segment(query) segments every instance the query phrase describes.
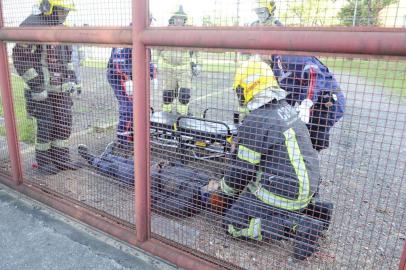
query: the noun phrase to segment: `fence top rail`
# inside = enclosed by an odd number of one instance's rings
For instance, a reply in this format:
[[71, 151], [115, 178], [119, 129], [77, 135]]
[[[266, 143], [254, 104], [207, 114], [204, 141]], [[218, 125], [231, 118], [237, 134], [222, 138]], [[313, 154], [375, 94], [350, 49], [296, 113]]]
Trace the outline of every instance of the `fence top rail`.
[[[211, 28], [177, 28], [148, 28], [140, 32], [137, 37], [147, 46], [162, 46], [208, 48], [229, 49], [275, 50], [319, 53], [384, 55], [391, 56], [406, 56], [406, 29], [358, 28], [344, 28], [340, 27], [334, 28], [295, 28], [233, 27]], [[28, 28], [0, 28], [0, 41], [55, 42], [82, 43], [116, 45], [131, 45], [133, 41], [131, 27], [104, 28], [100, 27], [55, 27], [49, 28], [32, 27]]]

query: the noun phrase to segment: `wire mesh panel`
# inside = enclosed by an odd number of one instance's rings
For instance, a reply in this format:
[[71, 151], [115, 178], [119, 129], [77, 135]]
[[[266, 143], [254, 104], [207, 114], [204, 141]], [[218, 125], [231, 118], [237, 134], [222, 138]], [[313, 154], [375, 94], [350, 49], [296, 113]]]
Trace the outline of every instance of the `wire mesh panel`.
[[22, 147], [21, 152], [23, 162], [24, 176], [26, 180], [81, 203], [108, 213], [114, 218], [134, 223], [133, 151], [132, 90], [128, 82], [131, 80], [131, 49], [127, 48], [116, 49], [65, 44], [38, 44], [18, 43], [9, 45], [13, 62], [10, 66], [12, 76], [14, 97], [18, 127]]
[[38, 1], [32, 0], [23, 0], [19, 1], [7, 0], [3, 0], [4, 25], [7, 27], [17, 27], [30, 15], [38, 15], [36, 16], [46, 15], [50, 18], [51, 24], [55, 24], [58, 20], [55, 15], [54, 11], [62, 8], [70, 11], [64, 24], [70, 26], [128, 26], [131, 22], [131, 0], [114, 1], [108, 0], [103, 0], [99, 1], [95, 0], [65, 0], [61, 1], [51, 0]]
[[406, 117], [404, 60], [386, 60], [334, 57], [318, 57], [281, 54], [259, 55], [244, 53], [196, 51], [196, 49], [153, 47], [152, 57], [157, 76], [152, 82], [151, 99], [151, 155], [154, 164], [151, 168], [152, 233], [187, 251], [215, 261], [225, 267], [235, 266], [248, 269], [291, 268], [396, 268], [405, 238], [405, 123]]
[[406, 2], [397, 0], [374, 1], [362, 0], [341, 1], [327, 0], [291, 0], [287, 1], [277, 0], [253, 0], [249, 1], [233, 0], [220, 1], [216, 0], [204, 1], [199, 2], [186, 0], [182, 1], [176, 0], [166, 1], [150, 0], [150, 12], [153, 18], [152, 23], [153, 26], [165, 26], [174, 24], [173, 18], [177, 16], [182, 16], [185, 20], [185, 25], [196, 26], [246, 26], [266, 24], [293, 26], [366, 26], [393, 27], [406, 27]]
[[[7, 142], [6, 133], [4, 114], [2, 102], [0, 105], [0, 173], [9, 173], [11, 169], [10, 164], [9, 154]], [[1, 99], [1, 94], [0, 97]]]

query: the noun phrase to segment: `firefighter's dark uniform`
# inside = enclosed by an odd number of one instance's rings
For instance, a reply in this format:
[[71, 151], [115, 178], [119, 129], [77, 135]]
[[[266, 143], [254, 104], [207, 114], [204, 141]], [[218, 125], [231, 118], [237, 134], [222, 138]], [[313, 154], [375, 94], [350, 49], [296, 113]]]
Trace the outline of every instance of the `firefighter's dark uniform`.
[[237, 138], [238, 144], [237, 152], [228, 171], [220, 183], [223, 193], [236, 200], [226, 212], [223, 221], [223, 225], [230, 235], [237, 237], [244, 237], [258, 240], [267, 239], [281, 239], [288, 234], [295, 238], [295, 257], [302, 259], [311, 255], [316, 249], [316, 243], [323, 226], [322, 222], [301, 214], [311, 200], [319, 183], [320, 175], [319, 163], [316, 151], [312, 147], [307, 128], [299, 118], [295, 110], [284, 99], [280, 100], [274, 100], [252, 111], [247, 115], [239, 129]]
[[[76, 81], [73, 64], [71, 63], [72, 49], [70, 45], [57, 45], [17, 43], [13, 49], [12, 56], [17, 73], [22, 77], [26, 84], [25, 93], [28, 114], [36, 118], [37, 122], [36, 151], [36, 158], [39, 168], [42, 168], [56, 165], [60, 169], [75, 169], [70, 159], [68, 144], [68, 140], [71, 134], [72, 124], [72, 112], [71, 108], [73, 104], [69, 93], [76, 87], [75, 81]], [[20, 26], [25, 27], [46, 26], [61, 25], [61, 22], [54, 20], [53, 16], [46, 16], [42, 15], [30, 15]]]

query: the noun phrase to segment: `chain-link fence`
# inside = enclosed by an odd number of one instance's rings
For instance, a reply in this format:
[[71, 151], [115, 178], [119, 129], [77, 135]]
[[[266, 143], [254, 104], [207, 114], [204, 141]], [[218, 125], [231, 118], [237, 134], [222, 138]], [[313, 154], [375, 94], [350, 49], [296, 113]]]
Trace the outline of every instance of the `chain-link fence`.
[[[149, 115], [141, 119], [149, 122], [150, 179], [135, 180], [135, 160], [148, 160], [147, 152], [135, 157], [133, 148], [142, 135], [134, 134], [136, 113], [133, 103], [146, 89], [134, 89], [140, 74], [134, 74], [131, 40], [124, 45], [64, 43], [40, 35], [37, 41], [6, 40], [15, 119], [20, 147], [19, 156], [25, 183], [68, 201], [133, 230], [136, 223], [136, 213], [149, 213], [148, 204], [141, 209], [135, 206], [135, 183], [148, 181], [151, 222], [145, 217], [153, 238], [220, 267], [249, 269], [288, 268], [338, 268], [393, 269], [397, 267], [406, 235], [405, 143], [406, 103], [406, 60], [400, 56], [345, 55], [332, 52], [314, 55], [306, 52], [237, 50], [156, 45], [146, 44], [147, 57], [142, 61], [148, 71], [145, 80], [149, 86]], [[150, 25], [154, 27], [173, 26], [181, 32], [182, 26], [299, 26], [344, 26], [401, 27], [406, 5], [401, 1], [217, 1], [198, 3], [194, 1], [150, 1]], [[108, 36], [112, 27], [127, 27], [131, 21], [131, 1], [50, 1], [16, 3], [3, 0], [4, 19], [0, 23], [8, 27], [46, 27], [52, 31], [52, 26], [103, 26]], [[5, 135], [0, 110], [0, 154], [7, 153]], [[6, 162], [1, 159], [0, 171], [8, 171], [8, 154], [4, 154]], [[179, 41], [188, 38], [178, 34]]]
[[[81, 0], [77, 1], [66, 1], [67, 5], [73, 5], [74, 9], [64, 23], [67, 26], [75, 26], [79, 27], [84, 26], [102, 26], [106, 27], [117, 26], [128, 26], [131, 22], [131, 0], [120, 1], [100, 0], [102, 1], [90, 0]], [[47, 4], [41, 4], [42, 1], [24, 0], [18, 2], [10, 0], [3, 0], [4, 21], [4, 25], [8, 27], [18, 27], [30, 14], [40, 14], [42, 9], [47, 9]]]
[[[152, 232], [198, 254], [210, 255], [219, 260], [248, 269], [266, 269], [270, 267], [297, 268], [348, 268], [356, 266], [371, 269], [379, 265], [386, 269], [393, 269], [398, 263], [405, 234], [404, 134], [406, 111], [404, 95], [404, 61], [333, 57], [312, 57], [289, 55], [252, 55], [227, 52], [221, 53], [198, 52], [197, 61], [200, 73], [190, 71], [191, 49], [154, 48], [152, 53], [164, 55], [157, 56], [158, 76], [156, 86], [151, 94], [153, 109], [151, 120], [151, 147], [153, 159], [167, 161], [158, 174], [154, 167], [151, 172], [153, 221]], [[305, 190], [306, 180], [314, 200], [306, 210], [284, 211], [295, 206], [295, 201], [286, 201], [290, 192], [300, 197], [301, 184]], [[180, 65], [173, 68], [164, 67], [168, 58], [188, 65], [183, 71]], [[217, 184], [221, 185], [222, 201], [214, 200], [211, 188], [216, 189]], [[321, 247], [314, 250], [315, 255], [299, 263], [292, 259], [312, 253], [312, 245]], [[297, 144], [289, 143], [287, 132], [293, 132]], [[292, 120], [285, 108], [299, 113]], [[182, 90], [189, 99], [189, 103], [182, 99]], [[310, 99], [313, 105], [308, 108], [303, 105]], [[189, 105], [187, 111], [182, 111], [184, 103]], [[317, 229], [321, 218], [324, 227]], [[260, 188], [251, 183], [259, 181]], [[303, 234], [312, 239], [297, 237]], [[316, 206], [316, 213], [308, 210]], [[280, 201], [275, 195], [281, 193]]]
[[5, 126], [5, 122], [2, 103], [1, 105], [0, 103], [0, 165], [0, 173], [9, 173], [10, 171], [10, 164], [8, 148], [6, 136], [5, 132], [6, 130]]
[[[113, 158], [110, 165], [95, 157], [114, 153], [125, 159], [132, 155], [132, 105], [130, 101], [132, 93], [123, 91], [122, 82], [115, 73], [111, 72], [113, 63], [109, 63], [110, 68], [106, 70], [112, 49], [69, 44], [57, 45], [46, 44], [36, 45], [25, 43], [10, 44], [11, 57], [13, 61], [10, 72], [12, 77], [15, 109], [17, 117], [18, 132], [20, 136], [21, 154], [25, 179], [31, 182], [75, 200], [85, 205], [104, 211], [112, 216], [130, 223], [134, 223], [133, 206], [134, 193], [131, 186], [120, 183], [114, 176], [118, 174], [119, 168], [114, 165], [115, 158]], [[24, 81], [32, 69], [40, 62], [43, 55], [47, 56], [47, 65], [38, 70], [37, 77]], [[50, 82], [48, 91], [38, 87], [33, 81], [38, 80], [41, 85], [48, 78]], [[128, 145], [119, 145], [115, 138], [128, 138]], [[132, 183], [133, 174], [129, 171], [127, 183]], [[91, 166], [97, 166], [103, 172], [99, 174]], [[126, 107], [126, 112], [121, 111], [122, 106]], [[130, 53], [126, 58], [131, 59]], [[32, 77], [36, 76], [34, 71]]]
[[211, 0], [198, 3], [194, 1], [179, 1], [175, 0], [162, 2], [163, 1], [153, 0], [150, 3], [150, 12], [153, 17], [152, 26], [168, 26], [172, 14], [176, 12], [179, 5], [181, 5], [187, 19], [186, 24], [192, 26], [201, 26], [205, 27], [220, 26], [258, 26], [262, 16], [265, 20], [268, 12], [263, 9], [268, 9], [274, 23], [289, 26], [365, 26], [388, 27], [406, 27], [406, 3], [403, 1], [374, 1], [362, 0], [342, 1], [326, 0], [322, 1], [318, 0], [293, 0], [285, 1], [253, 0], [249, 1], [233, 0]]

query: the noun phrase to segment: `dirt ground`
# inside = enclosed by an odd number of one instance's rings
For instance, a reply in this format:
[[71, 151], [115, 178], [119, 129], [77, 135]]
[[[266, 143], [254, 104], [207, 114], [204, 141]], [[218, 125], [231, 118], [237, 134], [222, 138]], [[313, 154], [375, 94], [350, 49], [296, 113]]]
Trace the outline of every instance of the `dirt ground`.
[[[345, 116], [334, 128], [330, 148], [320, 153], [323, 181], [320, 191], [321, 198], [332, 201], [335, 207], [333, 220], [330, 228], [320, 242], [321, 248], [320, 252], [306, 261], [298, 262], [291, 257], [292, 244], [288, 241], [265, 243], [244, 242], [232, 239], [222, 233], [219, 216], [207, 211], [191, 218], [177, 219], [154, 214], [152, 222], [152, 232], [185, 246], [247, 269], [272, 269], [276, 267], [286, 269], [397, 269], [403, 244], [406, 239], [406, 183], [405, 178], [406, 150], [406, 102], [388, 90], [373, 86], [361, 78], [342, 73], [338, 79], [347, 98], [347, 106]], [[88, 206], [101, 210], [118, 219], [134, 223], [134, 193], [132, 188], [118, 183], [113, 179], [98, 174], [91, 168], [87, 167], [75, 172], [64, 172], [52, 177], [44, 177], [32, 169], [33, 157], [33, 147], [27, 147], [23, 151], [25, 178]], [[76, 148], [79, 143], [87, 144], [94, 152], [101, 153], [107, 143], [114, 139], [114, 131], [118, 115], [116, 101], [102, 71], [95, 69], [83, 69], [84, 91], [81, 97], [74, 96], [74, 133], [71, 138], [72, 152], [77, 159]], [[198, 115], [205, 107], [213, 107], [221, 109], [212, 115], [216, 120], [231, 119], [232, 112], [237, 107], [231, 88], [233, 74], [214, 73], [203, 74], [195, 81], [191, 107], [193, 114]], [[160, 85], [155, 85], [151, 102], [154, 108], [158, 108], [160, 103]], [[171, 154], [158, 152], [153, 154], [153, 158], [168, 158]], [[215, 162], [203, 168], [218, 169], [225, 165]]]

